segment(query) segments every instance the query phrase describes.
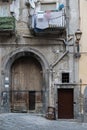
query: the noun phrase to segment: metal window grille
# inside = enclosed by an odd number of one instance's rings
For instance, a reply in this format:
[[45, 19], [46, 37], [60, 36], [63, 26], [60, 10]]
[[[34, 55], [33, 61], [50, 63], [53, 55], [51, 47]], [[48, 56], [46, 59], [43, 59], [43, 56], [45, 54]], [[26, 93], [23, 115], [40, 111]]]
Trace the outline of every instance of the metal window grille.
[[62, 73], [62, 83], [69, 83], [69, 73]]

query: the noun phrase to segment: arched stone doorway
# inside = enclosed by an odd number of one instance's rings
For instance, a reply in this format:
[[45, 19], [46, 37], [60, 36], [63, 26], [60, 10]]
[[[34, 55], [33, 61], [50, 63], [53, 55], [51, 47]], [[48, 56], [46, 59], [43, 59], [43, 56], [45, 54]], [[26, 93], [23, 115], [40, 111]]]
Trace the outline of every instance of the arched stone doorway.
[[10, 94], [11, 92], [10, 96], [11, 110], [14, 111], [33, 111], [40, 112], [42, 109], [43, 96], [42, 94], [43, 86], [42, 69], [42, 68], [39, 62], [31, 55], [29, 56], [23, 56], [15, 60], [16, 61], [12, 64], [11, 71], [11, 79]]
[[[5, 62], [6, 62], [4, 65], [4, 78], [8, 77], [9, 79], [9, 89], [8, 87], [9, 95], [8, 99], [9, 105], [8, 104], [9, 110], [14, 111], [16, 110], [21, 111], [27, 111], [40, 112], [45, 112], [48, 106], [48, 101], [49, 93], [48, 95], [49, 83], [49, 79], [48, 72], [49, 66], [46, 60], [43, 55], [36, 50], [35, 49], [27, 48], [28, 49], [24, 48], [25, 49], [21, 48], [23, 49], [18, 49], [15, 51], [11, 53], [10, 53]], [[33, 100], [33, 105], [31, 101], [31, 100]]]

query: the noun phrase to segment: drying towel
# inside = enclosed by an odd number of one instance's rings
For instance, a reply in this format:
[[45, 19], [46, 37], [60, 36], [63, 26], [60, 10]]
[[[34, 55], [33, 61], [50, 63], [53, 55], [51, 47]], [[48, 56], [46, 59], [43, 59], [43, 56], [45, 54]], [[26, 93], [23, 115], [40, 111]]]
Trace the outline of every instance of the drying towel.
[[[46, 17], [44, 17], [44, 12], [42, 15], [38, 14], [36, 16], [36, 28], [43, 29], [45, 29], [49, 27], [48, 23], [48, 19], [47, 21]], [[38, 18], [38, 15], [40, 15], [40, 18]], [[43, 15], [43, 19], [39, 19], [42, 17]]]
[[39, 19], [43, 19], [44, 18], [44, 14], [43, 13], [39, 13], [37, 16], [38, 21]]
[[59, 27], [63, 26], [63, 21], [64, 23], [63, 16], [64, 18], [62, 11], [54, 11], [56, 12], [51, 12], [51, 16], [49, 22], [50, 27], [51, 26], [55, 26]]

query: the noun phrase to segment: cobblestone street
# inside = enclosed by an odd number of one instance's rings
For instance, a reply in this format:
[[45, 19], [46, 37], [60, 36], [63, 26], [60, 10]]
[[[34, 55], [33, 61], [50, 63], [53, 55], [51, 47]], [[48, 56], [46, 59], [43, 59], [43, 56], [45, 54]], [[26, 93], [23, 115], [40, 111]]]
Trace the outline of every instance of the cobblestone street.
[[0, 117], [0, 130], [87, 130], [87, 123], [72, 122], [67, 120], [66, 121], [56, 120], [53, 121], [45, 119], [44, 117], [37, 116], [30, 114], [26, 114], [14, 113], [10, 113], [8, 114], [1, 114]]

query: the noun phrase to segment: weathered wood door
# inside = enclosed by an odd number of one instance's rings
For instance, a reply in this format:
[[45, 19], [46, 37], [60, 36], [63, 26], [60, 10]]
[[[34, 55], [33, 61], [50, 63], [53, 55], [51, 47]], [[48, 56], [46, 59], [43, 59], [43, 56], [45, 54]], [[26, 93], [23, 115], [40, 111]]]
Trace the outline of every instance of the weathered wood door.
[[35, 110], [35, 91], [29, 91], [29, 110]]
[[73, 117], [73, 89], [58, 89], [58, 118], [67, 119], [72, 119]]
[[[18, 59], [13, 63], [11, 71], [12, 76], [11, 93], [11, 98], [10, 96], [11, 102], [11, 109], [14, 110], [18, 110], [20, 111], [25, 110], [29, 110], [30, 107], [30, 110], [32, 106], [31, 102], [31, 98], [30, 100], [28, 99], [32, 97], [33, 102], [35, 102], [35, 94], [31, 92], [30, 94], [29, 91], [41, 91], [42, 87], [42, 72], [41, 74], [42, 69], [40, 63], [34, 58], [30, 56], [31, 57], [22, 57]], [[35, 103], [33, 106], [33, 109], [35, 109]]]

